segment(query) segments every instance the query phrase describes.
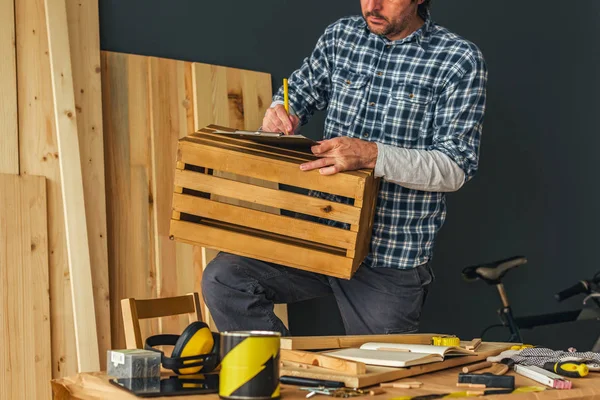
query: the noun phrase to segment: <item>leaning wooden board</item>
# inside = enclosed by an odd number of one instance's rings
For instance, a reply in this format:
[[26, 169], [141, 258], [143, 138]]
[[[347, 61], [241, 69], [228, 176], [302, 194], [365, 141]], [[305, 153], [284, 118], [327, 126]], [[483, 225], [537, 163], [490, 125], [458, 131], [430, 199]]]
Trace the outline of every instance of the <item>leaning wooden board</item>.
[[[109, 269], [110, 273], [111, 318], [112, 342], [114, 348], [125, 348], [124, 334], [120, 304], [120, 300], [127, 297], [142, 298], [154, 298], [157, 294], [156, 283], [157, 277], [154, 240], [155, 234], [153, 200], [155, 196], [152, 171], [151, 144], [151, 119], [149, 111], [150, 97], [148, 82], [150, 68], [148, 57], [102, 52], [102, 84], [105, 157]], [[146, 335], [159, 333], [156, 321], [142, 321], [142, 333]]]
[[66, 5], [66, 0], [45, 0], [48, 41], [56, 127], [64, 211], [70, 279], [77, 353], [78, 372], [96, 371], [100, 368], [99, 351], [96, 327], [96, 321], [93, 296], [89, 296], [93, 289], [86, 216], [77, 124], [77, 115], [75, 106]]
[[48, 400], [52, 397], [48, 383], [52, 375], [51, 360], [48, 261], [48, 237], [46, 213], [46, 186], [44, 177], [0, 174], [0, 314], [2, 322], [0, 326], [0, 342], [2, 346], [0, 357], [0, 399], [33, 399]]
[[310, 366], [307, 368], [302, 368], [287, 362], [283, 361], [280, 370], [280, 375], [292, 376], [316, 379], [337, 381], [344, 382], [346, 387], [364, 387], [374, 385], [379, 383], [428, 373], [458, 366], [464, 365], [483, 360], [490, 356], [496, 355], [511, 347], [514, 343], [504, 343], [484, 342], [479, 347], [476, 356], [465, 356], [449, 358], [442, 362], [415, 366], [408, 368], [394, 368], [374, 366], [367, 365], [367, 370], [366, 374], [356, 375], [341, 373], [320, 367]]
[[[169, 223], [172, 210], [171, 199], [168, 195], [174, 184], [174, 170], [177, 140], [188, 134], [193, 128], [192, 112], [191, 75], [192, 63], [158, 58], [148, 58], [149, 66], [149, 114], [151, 118], [151, 142], [152, 178], [154, 186], [153, 213], [153, 226], [155, 233], [154, 251], [157, 264], [157, 297], [170, 297], [183, 295], [195, 291], [199, 288], [196, 283], [194, 265], [190, 260], [193, 253], [192, 246], [174, 242], [169, 239]], [[159, 322], [160, 332], [182, 332], [190, 322], [185, 315], [162, 318]]]
[[109, 280], [107, 245], [107, 230], [106, 199], [102, 112], [102, 96], [101, 92], [99, 10], [98, 0], [66, 0], [74, 91], [80, 152], [82, 163], [83, 184], [90, 257], [92, 265], [92, 275], [100, 364], [105, 366], [107, 350], [111, 347]]
[[[201, 290], [203, 255], [201, 249], [169, 240], [168, 229], [171, 216], [177, 139], [193, 132], [201, 112], [209, 120], [236, 120], [235, 125], [242, 128], [259, 123], [263, 109], [258, 106], [270, 103], [270, 76], [266, 74], [174, 60], [108, 52], [102, 52], [102, 82], [108, 221], [109, 259], [111, 283], [112, 325], [113, 348], [125, 347], [119, 301], [125, 297], [146, 298], [173, 296]], [[143, 320], [142, 334], [163, 332], [180, 333], [188, 325], [184, 318], [167, 318], [159, 323]], [[206, 95], [208, 99], [201, 100], [201, 105], [196, 106], [196, 99]]]
[[[70, 276], [68, 269], [59, 165], [60, 156], [56, 139], [44, 0], [20, 0], [15, 2], [17, 64], [20, 172], [24, 175], [40, 175], [46, 177], [47, 196], [51, 309], [52, 349], [52, 365], [54, 377], [70, 375], [77, 371], [76, 349], [71, 299]], [[85, 146], [79, 146], [83, 155], [91, 155], [92, 160], [85, 158], [81, 166], [84, 177], [94, 177], [93, 195], [88, 195], [84, 178], [84, 190], [86, 194], [86, 219], [97, 226], [89, 226], [90, 238], [94, 300], [97, 317], [103, 320], [97, 322], [101, 361], [105, 358], [106, 348], [111, 345], [107, 340], [110, 330], [107, 308], [107, 295], [108, 269], [104, 247], [106, 239], [105, 215], [103, 182], [104, 176], [100, 146], [101, 126], [92, 124], [101, 112], [99, 105], [89, 90], [98, 91], [99, 80], [96, 63], [92, 68], [96, 77], [95, 81], [80, 75], [78, 64], [80, 58], [93, 64], [94, 52], [99, 50], [99, 42], [87, 41], [93, 34], [82, 35], [74, 32], [75, 26], [79, 29], [88, 29], [97, 25], [98, 13], [98, 1], [94, 0], [84, 2], [69, 0], [67, 4], [68, 22], [71, 37], [77, 34], [77, 55], [72, 59], [74, 71], [74, 86], [80, 91], [75, 96], [77, 114], [83, 116], [88, 130], [78, 131]], [[89, 140], [93, 126], [96, 140]]]
[[48, 242], [51, 309], [52, 377], [58, 377], [71, 375], [77, 372], [77, 364], [67, 257], [59, 165], [59, 157], [55, 131], [46, 24], [43, 0], [22, 0], [15, 2], [16, 24], [17, 58], [20, 171], [24, 175], [40, 175], [46, 177], [48, 224]]

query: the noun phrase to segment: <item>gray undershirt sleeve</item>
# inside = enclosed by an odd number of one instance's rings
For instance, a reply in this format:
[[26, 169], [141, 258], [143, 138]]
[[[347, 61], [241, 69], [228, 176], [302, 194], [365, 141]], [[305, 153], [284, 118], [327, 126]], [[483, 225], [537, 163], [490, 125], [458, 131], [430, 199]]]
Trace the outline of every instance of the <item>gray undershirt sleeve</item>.
[[450, 157], [437, 150], [418, 150], [401, 148], [376, 142], [378, 149], [378, 154], [374, 173], [376, 177], [382, 177], [386, 180], [410, 189], [437, 192], [452, 192], [461, 188], [465, 181], [465, 173]]

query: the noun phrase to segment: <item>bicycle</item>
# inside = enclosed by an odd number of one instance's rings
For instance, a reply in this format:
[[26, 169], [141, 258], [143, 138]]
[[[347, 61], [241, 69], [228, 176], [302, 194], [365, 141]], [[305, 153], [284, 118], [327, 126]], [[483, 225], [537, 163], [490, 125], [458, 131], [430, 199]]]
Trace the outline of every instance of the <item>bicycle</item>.
[[[509, 271], [527, 263], [527, 259], [521, 255], [481, 265], [471, 266], [463, 269], [462, 274], [464, 279], [468, 281], [482, 280], [488, 284], [496, 286], [503, 306], [498, 311], [501, 323], [488, 326], [481, 333], [482, 341], [487, 332], [494, 328], [500, 328], [508, 329], [510, 333], [508, 342], [523, 343], [521, 329], [530, 329], [535, 327], [570, 322], [594, 319], [600, 321], [600, 270], [590, 280], [582, 280], [568, 288], [555, 294], [555, 299], [560, 302], [577, 295], [586, 294], [584, 305], [590, 300], [597, 307], [584, 307], [576, 310], [518, 317], [514, 317], [502, 280]], [[591, 351], [600, 352], [600, 335]]]

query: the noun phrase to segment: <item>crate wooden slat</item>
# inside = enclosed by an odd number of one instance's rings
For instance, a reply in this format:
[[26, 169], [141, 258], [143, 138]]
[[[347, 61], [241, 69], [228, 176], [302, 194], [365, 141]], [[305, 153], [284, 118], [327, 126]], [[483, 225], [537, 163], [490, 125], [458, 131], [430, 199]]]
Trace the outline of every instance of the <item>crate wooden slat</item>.
[[281, 191], [212, 176], [178, 169], [175, 176], [175, 185], [177, 186], [227, 197], [232, 197], [248, 201], [255, 201], [262, 204], [285, 209], [318, 217], [328, 218], [351, 224], [358, 224], [360, 219], [360, 208], [354, 207], [300, 194]]
[[[354, 250], [358, 233], [342, 229], [286, 216], [267, 213], [236, 206], [229, 205], [203, 198], [175, 193], [173, 200], [173, 210], [182, 213], [193, 214], [213, 220], [218, 219], [224, 222], [239, 224], [246, 227], [257, 229], [268, 226], [271, 232], [281, 234], [292, 233], [295, 237], [306, 240], [317, 240], [321, 243]], [[202, 174], [195, 174], [202, 177]]]
[[[298, 165], [317, 158], [309, 153], [214, 134], [215, 129], [229, 129], [211, 125], [179, 141], [173, 200], [173, 216], [170, 229], [171, 238], [176, 241], [202, 246], [292, 267], [346, 279], [350, 279], [368, 253], [379, 181], [374, 176], [372, 170], [351, 171], [323, 177], [318, 171], [301, 171]], [[315, 190], [349, 198], [348, 204], [318, 198], [304, 194], [258, 186], [248, 182], [248, 177], [309, 190]], [[300, 217], [275, 214], [259, 209], [251, 209], [243, 204], [255, 204], [285, 210]], [[339, 222], [344, 225], [334, 227], [317, 221], [323, 219]], [[222, 172], [239, 175], [245, 182], [237, 181], [235, 177], [220, 177]]]

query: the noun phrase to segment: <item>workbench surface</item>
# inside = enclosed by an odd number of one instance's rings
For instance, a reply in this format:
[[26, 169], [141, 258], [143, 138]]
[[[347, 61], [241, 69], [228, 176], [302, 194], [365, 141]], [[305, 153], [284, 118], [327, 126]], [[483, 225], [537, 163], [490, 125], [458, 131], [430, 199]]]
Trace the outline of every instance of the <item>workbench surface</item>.
[[[51, 381], [55, 400], [96, 400], [100, 399], [121, 400], [134, 400], [138, 398], [109, 383], [106, 373], [86, 373]], [[587, 377], [573, 380], [573, 390], [556, 390], [548, 389], [542, 392], [484, 396], [486, 400], [514, 398], [519, 400], [572, 399], [600, 399], [600, 373], [591, 372]], [[406, 381], [418, 381], [424, 383], [420, 389], [385, 389], [386, 393], [374, 397], [374, 399], [390, 399], [402, 396], [412, 396], [460, 391], [456, 386], [457, 378], [460, 368], [450, 369], [404, 379]], [[282, 399], [298, 400], [305, 399], [307, 392], [301, 391], [295, 386], [283, 385], [281, 392]], [[217, 400], [218, 394], [166, 397], [155, 398], [167, 400], [190, 400], [194, 399]], [[527, 378], [516, 375], [516, 387], [541, 385]], [[312, 398], [326, 399], [328, 396], [316, 396]]]

